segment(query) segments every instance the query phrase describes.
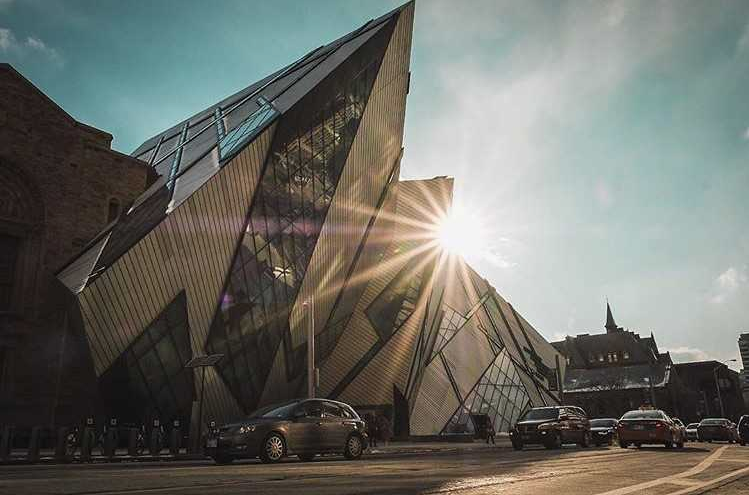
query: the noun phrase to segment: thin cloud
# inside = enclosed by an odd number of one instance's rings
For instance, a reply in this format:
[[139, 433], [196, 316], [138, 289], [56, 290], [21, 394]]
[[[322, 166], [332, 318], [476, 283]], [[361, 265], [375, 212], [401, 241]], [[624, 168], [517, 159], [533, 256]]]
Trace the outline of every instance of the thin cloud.
[[743, 134], [743, 138], [746, 140], [749, 140], [749, 127], [747, 127]]
[[682, 346], [678, 347], [666, 349], [664, 350], [670, 353], [673, 361], [677, 363], [683, 362], [704, 361], [711, 360], [712, 358], [708, 353], [703, 350], [697, 348]]
[[749, 23], [747, 23], [742, 34], [737, 43], [736, 50], [739, 53], [749, 52]]
[[728, 298], [745, 286], [749, 280], [749, 276], [747, 273], [747, 266], [742, 268], [730, 267], [716, 277], [714, 284], [714, 288], [713, 292], [709, 298], [709, 301], [714, 304], [722, 304], [726, 302]]
[[11, 29], [0, 27], [0, 52], [9, 55], [14, 55], [20, 58], [33, 55], [42, 55], [48, 60], [60, 66], [64, 64], [64, 60], [60, 54], [55, 48], [51, 47], [38, 37], [29, 36], [23, 41], [19, 40]]

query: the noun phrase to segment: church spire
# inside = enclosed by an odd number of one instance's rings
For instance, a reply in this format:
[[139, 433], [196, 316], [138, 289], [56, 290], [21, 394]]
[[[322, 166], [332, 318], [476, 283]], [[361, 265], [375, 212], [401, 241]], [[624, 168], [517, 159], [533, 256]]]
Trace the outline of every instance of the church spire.
[[607, 299], [607, 312], [605, 328], [608, 333], [613, 333], [618, 331], [618, 326], [614, 320], [612, 312], [609, 304]]

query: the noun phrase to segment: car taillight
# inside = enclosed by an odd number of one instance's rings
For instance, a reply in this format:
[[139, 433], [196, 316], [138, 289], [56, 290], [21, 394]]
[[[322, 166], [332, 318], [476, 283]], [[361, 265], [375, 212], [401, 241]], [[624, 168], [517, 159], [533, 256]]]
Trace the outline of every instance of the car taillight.
[[655, 428], [665, 428], [667, 426], [666, 423], [660, 422], [656, 422], [655, 426], [657, 427]]

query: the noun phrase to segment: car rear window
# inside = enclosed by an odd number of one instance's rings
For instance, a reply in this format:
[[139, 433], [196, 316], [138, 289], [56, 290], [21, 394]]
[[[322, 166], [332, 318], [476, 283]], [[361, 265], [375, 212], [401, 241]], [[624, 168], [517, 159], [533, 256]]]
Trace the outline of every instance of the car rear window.
[[665, 419], [664, 415], [661, 411], [657, 411], [649, 410], [642, 411], [636, 410], [638, 411], [630, 411], [624, 414], [622, 417], [623, 420], [646, 419], [652, 419], [650, 420], [661, 419]]
[[712, 425], [714, 426], [719, 425], [723, 425], [727, 423], [727, 421], [723, 419], [705, 419], [700, 422], [700, 425], [708, 425], [706, 426]]
[[523, 416], [522, 420], [537, 420], [556, 419], [559, 415], [559, 410], [556, 408], [538, 408], [536, 409], [531, 409]]
[[616, 422], [616, 420], [612, 419], [595, 419], [590, 421], [590, 426], [593, 427], [610, 427], [615, 426]]

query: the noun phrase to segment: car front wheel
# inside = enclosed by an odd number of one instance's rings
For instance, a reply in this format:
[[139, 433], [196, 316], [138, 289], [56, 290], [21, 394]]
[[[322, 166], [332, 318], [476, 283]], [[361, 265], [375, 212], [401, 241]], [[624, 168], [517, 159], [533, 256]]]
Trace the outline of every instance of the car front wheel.
[[352, 460], [357, 459], [362, 456], [363, 448], [363, 444], [361, 438], [357, 435], [351, 435], [348, 439], [344, 451], [344, 456], [348, 459]]
[[284, 439], [279, 433], [271, 433], [265, 440], [263, 444], [260, 457], [263, 462], [268, 463], [275, 463], [280, 461], [284, 457], [286, 450]]

